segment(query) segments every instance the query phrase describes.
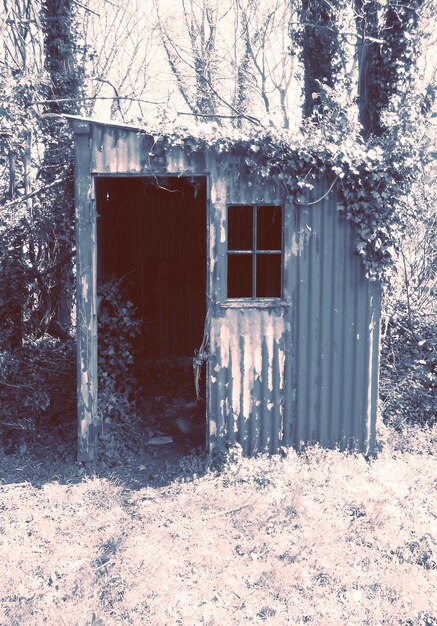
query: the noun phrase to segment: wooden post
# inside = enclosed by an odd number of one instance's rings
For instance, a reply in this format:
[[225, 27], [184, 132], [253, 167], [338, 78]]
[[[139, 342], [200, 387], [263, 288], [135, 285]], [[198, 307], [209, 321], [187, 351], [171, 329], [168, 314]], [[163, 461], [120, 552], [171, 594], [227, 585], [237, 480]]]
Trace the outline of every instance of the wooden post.
[[90, 125], [87, 121], [73, 120], [73, 127], [75, 138], [75, 169], [76, 240], [77, 260], [76, 269], [77, 291], [76, 303], [77, 311], [77, 398], [78, 424], [78, 459], [91, 467], [97, 462], [98, 438], [100, 427], [97, 409], [97, 392], [98, 388], [97, 371], [97, 323], [96, 300], [96, 221], [92, 195], [92, 179], [90, 171]]

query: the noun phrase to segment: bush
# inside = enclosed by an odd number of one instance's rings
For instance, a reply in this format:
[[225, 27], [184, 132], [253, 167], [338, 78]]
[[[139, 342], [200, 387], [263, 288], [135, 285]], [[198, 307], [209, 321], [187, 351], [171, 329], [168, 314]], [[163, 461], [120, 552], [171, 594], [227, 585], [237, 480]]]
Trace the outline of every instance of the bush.
[[5, 441], [10, 435], [11, 431], [17, 431], [33, 438], [44, 431], [69, 425], [74, 428], [76, 416], [76, 349], [74, 340], [62, 342], [47, 335], [38, 340], [26, 342], [23, 346], [10, 351], [0, 352], [0, 430]]
[[382, 402], [382, 412], [384, 421], [395, 426], [400, 426], [405, 422], [413, 424], [433, 426], [436, 422], [435, 407], [437, 357], [436, 352], [436, 326], [428, 324], [416, 324], [413, 331], [409, 326], [409, 320], [405, 317], [399, 316], [390, 322], [382, 344], [381, 363], [381, 377], [380, 394]]
[[[116, 457], [124, 440], [128, 441], [131, 422], [135, 411], [135, 401], [137, 386], [134, 370], [134, 361], [137, 339], [140, 333], [141, 321], [136, 317], [134, 305], [127, 297], [121, 279], [112, 278], [106, 281], [102, 281], [98, 288], [100, 303], [98, 323], [99, 343], [98, 363], [99, 389], [99, 408], [103, 425], [103, 432], [104, 456]], [[120, 429], [125, 431], [122, 436]]]

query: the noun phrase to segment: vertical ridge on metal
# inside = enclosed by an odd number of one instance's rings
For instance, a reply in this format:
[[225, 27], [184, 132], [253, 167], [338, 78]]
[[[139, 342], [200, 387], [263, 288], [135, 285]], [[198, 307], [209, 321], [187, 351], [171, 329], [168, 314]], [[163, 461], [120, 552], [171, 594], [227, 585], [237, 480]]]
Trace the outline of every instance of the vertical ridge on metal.
[[90, 134], [90, 123], [80, 120], [74, 120], [72, 124], [75, 137], [75, 195], [76, 217], [76, 265], [77, 297], [76, 301], [77, 313], [77, 400], [78, 422], [78, 459], [88, 464], [94, 464], [97, 458], [99, 423], [97, 408], [97, 331], [96, 298], [96, 220], [92, 194]]
[[[321, 446], [357, 450], [368, 454], [374, 451], [377, 410], [379, 348], [380, 284], [367, 280], [361, 259], [355, 250], [355, 230], [353, 224], [339, 213], [337, 196], [333, 191], [325, 197], [328, 181], [320, 180], [308, 202], [296, 206], [288, 271], [288, 285], [291, 296], [292, 328], [289, 357], [291, 361], [286, 368], [286, 382], [292, 390], [285, 404], [286, 422], [288, 426], [284, 433], [284, 444], [298, 448], [308, 443], [318, 442]], [[318, 203], [313, 199], [322, 198]]]

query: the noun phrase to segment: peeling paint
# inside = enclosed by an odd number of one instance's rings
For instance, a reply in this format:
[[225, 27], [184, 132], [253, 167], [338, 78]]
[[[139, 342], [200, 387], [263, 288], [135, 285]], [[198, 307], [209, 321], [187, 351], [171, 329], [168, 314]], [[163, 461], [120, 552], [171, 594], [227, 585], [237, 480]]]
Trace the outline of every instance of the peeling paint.
[[82, 275], [81, 281], [82, 291], [82, 297], [84, 300], [86, 299], [88, 294], [88, 290], [89, 284], [88, 285], [87, 275], [85, 274], [86, 275]]
[[215, 245], [216, 235], [215, 225], [212, 219], [209, 228], [209, 244], [210, 258], [209, 263], [210, 271], [210, 275], [213, 276], [215, 275], [216, 264], [217, 260], [216, 255], [216, 249]]
[[301, 250], [300, 245], [297, 238], [297, 233], [293, 233], [292, 237], [291, 246], [291, 253], [293, 256], [297, 256], [301, 254]]
[[[253, 424], [254, 412], [266, 419], [269, 414], [271, 423], [265, 423], [262, 428], [268, 430], [264, 443], [271, 452], [279, 448], [278, 428], [273, 429], [273, 424], [282, 422], [284, 390], [275, 386], [284, 382], [284, 351], [278, 350], [278, 346], [284, 345], [284, 336], [285, 320], [284, 315], [278, 315], [276, 310], [251, 308], [243, 309], [230, 307], [224, 309], [224, 315], [214, 320], [214, 330], [211, 334], [211, 350], [220, 355], [220, 361], [223, 366], [220, 376], [226, 376], [228, 384], [227, 399], [227, 414], [233, 425], [233, 433], [238, 435], [238, 439], [246, 452], [256, 451], [256, 446], [261, 446], [260, 435], [260, 423]], [[225, 388], [220, 387], [211, 380], [211, 392], [213, 399], [224, 392]], [[273, 356], [276, 349], [279, 370], [275, 381], [273, 375]], [[225, 411], [225, 404], [220, 396], [221, 413]]]
[[226, 242], [226, 222], [224, 218], [221, 222], [220, 227], [220, 242], [221, 244], [225, 244]]
[[291, 254], [296, 257], [302, 255], [308, 243], [311, 236], [315, 235], [311, 226], [306, 225], [297, 232], [293, 233], [292, 237], [291, 246]]
[[230, 328], [227, 326], [223, 326], [221, 329], [220, 338], [220, 342], [219, 344], [221, 356], [221, 363], [222, 367], [229, 367], [230, 342]]

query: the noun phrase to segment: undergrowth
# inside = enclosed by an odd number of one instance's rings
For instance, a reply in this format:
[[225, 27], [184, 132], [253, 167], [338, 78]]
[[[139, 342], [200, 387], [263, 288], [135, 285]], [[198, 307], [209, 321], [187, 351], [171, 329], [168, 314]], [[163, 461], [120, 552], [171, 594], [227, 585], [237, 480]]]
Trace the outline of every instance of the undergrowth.
[[74, 339], [65, 342], [46, 335], [38, 339], [27, 341], [24, 345], [13, 350], [0, 352], [0, 437], [5, 450], [15, 452], [18, 446], [24, 452], [38, 439], [46, 437], [53, 429], [70, 441], [72, 433], [76, 431], [76, 346]]
[[437, 388], [436, 368], [437, 364], [437, 331], [435, 321], [431, 315], [427, 316], [426, 323], [410, 324], [406, 315], [396, 315], [389, 323], [382, 341], [380, 379], [380, 392], [382, 415], [385, 422], [398, 428], [407, 423], [416, 425], [431, 426], [436, 423], [436, 405], [435, 400]]
[[123, 278], [113, 278], [99, 283], [100, 306], [98, 318], [99, 344], [98, 348], [99, 410], [102, 423], [101, 442], [103, 455], [109, 462], [124, 455], [130, 439], [136, 412], [136, 402], [140, 385], [134, 374], [134, 359], [137, 341], [140, 331], [141, 322], [137, 317], [133, 303], [129, 300], [123, 286]]

